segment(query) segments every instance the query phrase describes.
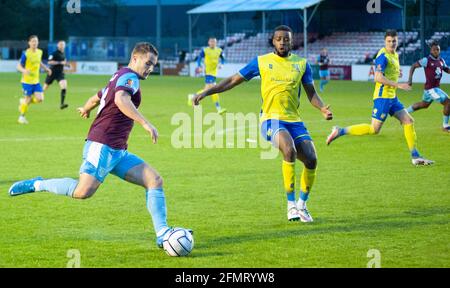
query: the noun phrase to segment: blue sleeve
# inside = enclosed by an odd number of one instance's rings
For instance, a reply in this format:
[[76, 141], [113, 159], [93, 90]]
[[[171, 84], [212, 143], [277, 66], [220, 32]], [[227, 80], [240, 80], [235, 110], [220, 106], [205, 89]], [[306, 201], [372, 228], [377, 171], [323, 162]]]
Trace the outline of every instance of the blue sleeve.
[[225, 58], [223, 54], [223, 50], [220, 55], [220, 60], [222, 61], [220, 61], [222, 65], [225, 64]]
[[380, 55], [375, 59], [375, 67], [376, 67], [375, 71], [378, 72], [384, 72], [388, 63], [387, 58], [386, 58], [384, 53]]
[[313, 83], [313, 78], [312, 71], [311, 67], [309, 63], [306, 63], [306, 68], [304, 73], [302, 77], [302, 84], [309, 84]]
[[20, 59], [20, 64], [24, 67], [25, 67], [26, 59], [27, 59], [26, 56], [25, 51], [23, 51]]
[[259, 67], [258, 62], [258, 58], [256, 57], [243, 68], [239, 71], [239, 73], [244, 79], [248, 81], [255, 77], [260, 75]]
[[197, 61], [197, 65], [199, 68], [202, 64], [202, 60], [205, 56], [204, 50], [202, 49], [198, 57]]
[[446, 63], [444, 59], [442, 59], [443, 63], [443, 68], [446, 69], [447, 68], [448, 70], [449, 67]]
[[139, 89], [139, 80], [136, 74], [134, 73], [126, 73], [119, 77], [119, 78], [116, 83], [116, 91], [118, 91], [123, 90], [128, 92], [132, 95], [134, 95]]
[[418, 62], [421, 67], [427, 67], [428, 62], [428, 58], [426, 57], [425, 57], [420, 60]]

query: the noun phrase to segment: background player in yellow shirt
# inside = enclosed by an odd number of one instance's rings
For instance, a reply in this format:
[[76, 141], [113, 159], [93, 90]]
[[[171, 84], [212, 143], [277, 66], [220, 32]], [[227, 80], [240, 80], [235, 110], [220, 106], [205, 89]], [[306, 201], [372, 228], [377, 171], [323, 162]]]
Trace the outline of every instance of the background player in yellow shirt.
[[42, 63], [42, 50], [37, 48], [39, 43], [38, 37], [35, 35], [31, 35], [28, 39], [29, 48], [23, 52], [20, 61], [17, 66], [17, 70], [22, 73], [22, 80], [21, 80], [24, 96], [20, 101], [19, 109], [20, 115], [18, 121], [21, 124], [29, 124], [25, 117], [28, 107], [32, 103], [41, 103], [44, 99], [43, 90], [39, 82], [40, 69], [41, 67], [46, 70], [50, 76], [52, 72], [47, 66]]
[[[217, 47], [217, 39], [214, 37], [210, 37], [208, 41], [208, 46], [201, 51], [197, 61], [197, 69], [200, 73], [202, 69], [202, 60], [204, 57], [205, 71], [205, 85], [204, 89], [197, 92], [199, 93], [217, 84], [216, 83], [217, 70], [221, 68], [221, 64], [224, 64], [225, 60], [223, 54], [223, 50], [219, 47]], [[219, 114], [222, 114], [226, 112], [227, 109], [221, 108], [219, 100], [219, 94], [215, 93], [217, 94], [212, 95], [212, 99]], [[189, 99], [189, 105], [192, 105], [192, 100], [193, 94], [188, 95]]]
[[378, 52], [375, 62], [375, 90], [373, 96], [374, 106], [373, 104], [372, 124], [360, 124], [342, 128], [335, 126], [327, 139], [328, 145], [340, 136], [349, 135], [374, 135], [379, 133], [388, 115], [393, 116], [398, 119], [403, 126], [407, 144], [411, 154], [413, 165], [429, 165], [434, 163], [433, 161], [423, 158], [417, 149], [416, 138], [416, 133], [414, 127], [414, 120], [406, 110], [403, 105], [398, 99], [396, 95], [397, 88], [407, 91], [411, 90], [409, 83], [398, 83], [400, 72], [399, 56], [396, 52], [398, 41], [397, 31], [393, 30], [388, 30], [385, 35], [385, 47]]
[[[332, 120], [332, 114], [328, 106], [324, 105], [320, 97], [315, 91], [311, 68], [305, 59], [291, 53], [293, 42], [293, 34], [291, 28], [283, 25], [275, 29], [272, 39], [272, 44], [274, 48], [274, 52], [255, 58], [245, 67], [236, 74], [222, 81], [218, 84], [193, 97], [194, 104], [198, 105], [201, 100], [207, 96], [229, 90], [236, 86], [257, 76], [261, 77], [262, 104], [260, 117], [261, 123], [261, 133], [266, 140], [270, 141], [280, 150], [283, 155], [282, 171], [288, 203], [288, 211], [287, 215], [289, 221], [300, 220], [304, 222], [313, 222], [312, 218], [306, 207], [306, 202], [316, 177], [317, 157], [314, 145], [307, 129], [300, 117], [299, 109], [301, 85], [303, 85], [310, 103], [321, 111], [325, 119]], [[296, 158], [305, 164], [300, 179], [300, 191], [298, 200], [296, 203], [295, 190], [295, 166]]]

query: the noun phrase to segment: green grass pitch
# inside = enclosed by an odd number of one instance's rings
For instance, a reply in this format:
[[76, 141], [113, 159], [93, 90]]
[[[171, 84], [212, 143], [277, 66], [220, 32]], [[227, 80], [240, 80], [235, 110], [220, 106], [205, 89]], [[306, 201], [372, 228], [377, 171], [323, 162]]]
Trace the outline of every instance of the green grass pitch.
[[[189, 257], [171, 258], [156, 247], [151, 220], [146, 208], [144, 190], [110, 175], [93, 198], [79, 201], [44, 192], [9, 198], [7, 191], [12, 182], [40, 175], [46, 178], [77, 177], [85, 137], [92, 121], [80, 119], [75, 110], [108, 81], [109, 76], [84, 76], [68, 75], [68, 109], [59, 111], [59, 89], [55, 83], [46, 94], [45, 103], [31, 106], [28, 115], [29, 125], [19, 126], [17, 108], [21, 92], [19, 74], [0, 74], [0, 160], [0, 267], [64, 267], [71, 260], [68, 250], [77, 249], [81, 256], [81, 267], [366, 267], [371, 258], [366, 255], [372, 248], [380, 251], [382, 267], [450, 267], [450, 135], [441, 131], [442, 106], [434, 103], [429, 109], [414, 113], [419, 149], [424, 155], [436, 161], [433, 167], [415, 167], [411, 164], [402, 128], [396, 119], [388, 119], [380, 135], [339, 139], [328, 148], [324, 141], [333, 125], [345, 125], [369, 122], [371, 114], [373, 83], [331, 81], [322, 96], [334, 111], [334, 120], [327, 122], [307, 101], [303, 92], [301, 107], [302, 116], [315, 142], [318, 155], [318, 175], [308, 204], [315, 223], [289, 223], [286, 219], [286, 198], [282, 188], [281, 159], [261, 160], [261, 149], [175, 149], [171, 144], [171, 134], [177, 127], [170, 124], [171, 117], [179, 111], [192, 115], [192, 109], [186, 105], [186, 95], [203, 87], [203, 80], [178, 77], [153, 77], [141, 83], [143, 98], [140, 110], [159, 130], [160, 138], [157, 145], [153, 145], [143, 129], [136, 125], [129, 140], [129, 150], [143, 158], [160, 172], [164, 178], [169, 224], [195, 229], [195, 249]], [[260, 106], [259, 80], [254, 80], [222, 95], [221, 104], [231, 112], [258, 113]], [[399, 92], [399, 98], [406, 106], [421, 99], [423, 85], [415, 83], [413, 92]], [[208, 99], [203, 102], [204, 112], [215, 111], [212, 102]], [[450, 93], [450, 85], [443, 85], [443, 89]], [[298, 174], [302, 165], [297, 162]]]

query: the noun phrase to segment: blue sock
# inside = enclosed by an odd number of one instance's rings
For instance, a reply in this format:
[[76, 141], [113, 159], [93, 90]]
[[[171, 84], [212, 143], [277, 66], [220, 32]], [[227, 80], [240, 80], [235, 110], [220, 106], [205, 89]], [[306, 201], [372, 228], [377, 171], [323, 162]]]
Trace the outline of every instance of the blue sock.
[[339, 131], [339, 136], [342, 136], [347, 134], [347, 129], [345, 128], [341, 128]]
[[72, 197], [74, 191], [78, 183], [78, 181], [70, 178], [62, 178], [60, 179], [49, 179], [40, 181], [36, 181], [39, 188], [37, 191], [46, 191], [51, 192], [55, 194], [60, 195]]
[[323, 90], [324, 84], [324, 80], [320, 80], [320, 90]]
[[287, 200], [290, 201], [295, 202], [295, 191], [291, 192], [286, 193], [287, 197]]
[[411, 154], [412, 158], [416, 158], [421, 157], [419, 151], [418, 153], [417, 149], [414, 148], [411, 152]]
[[414, 111], [414, 110], [412, 106], [410, 106], [405, 110], [409, 113], [415, 112]]
[[446, 127], [449, 125], [450, 116], [445, 116], [444, 114], [443, 119], [443, 126]]
[[300, 191], [300, 194], [299, 199], [304, 200], [302, 201], [307, 201], [309, 197], [309, 193], [305, 193], [302, 191]]
[[164, 192], [162, 188], [157, 188], [155, 189], [150, 189], [146, 191], [146, 198], [147, 208], [152, 217], [155, 232], [157, 235], [159, 231], [168, 227], [167, 222], [167, 217], [165, 197]]

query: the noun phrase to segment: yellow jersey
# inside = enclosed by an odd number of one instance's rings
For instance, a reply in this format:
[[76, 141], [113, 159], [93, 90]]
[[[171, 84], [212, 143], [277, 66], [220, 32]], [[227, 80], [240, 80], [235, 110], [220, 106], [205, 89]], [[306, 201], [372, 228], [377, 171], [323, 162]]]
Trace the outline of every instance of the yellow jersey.
[[281, 57], [272, 52], [258, 57], [252, 60], [249, 64], [239, 71], [240, 75], [248, 81], [254, 77], [261, 76], [261, 89], [262, 103], [260, 121], [262, 122], [268, 119], [276, 119], [289, 122], [301, 122], [299, 109], [300, 101], [301, 84], [313, 84], [312, 71], [310, 66], [305, 59], [293, 54], [287, 57]]
[[[390, 53], [383, 47], [378, 53], [375, 62], [375, 72], [382, 72], [385, 78], [389, 80], [397, 83], [400, 75], [400, 66], [398, 54], [396, 52]], [[374, 99], [381, 98], [396, 98], [396, 87], [389, 86], [376, 82], [375, 86], [375, 90], [373, 96]]]
[[220, 58], [222, 62], [222, 65], [224, 60], [223, 55], [223, 51], [221, 48], [217, 47], [213, 48], [207, 47], [201, 51], [198, 61], [198, 66], [201, 66], [201, 61], [203, 57], [205, 60], [205, 75], [216, 76], [217, 74], [217, 70]]
[[20, 61], [21, 65], [31, 73], [27, 75], [22, 74], [22, 78], [21, 82], [25, 84], [38, 84], [39, 82], [40, 66], [42, 59], [42, 54], [43, 54], [42, 50], [38, 49], [37, 48], [34, 52], [30, 49], [26, 49], [28, 50], [23, 51]]

